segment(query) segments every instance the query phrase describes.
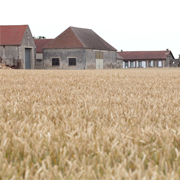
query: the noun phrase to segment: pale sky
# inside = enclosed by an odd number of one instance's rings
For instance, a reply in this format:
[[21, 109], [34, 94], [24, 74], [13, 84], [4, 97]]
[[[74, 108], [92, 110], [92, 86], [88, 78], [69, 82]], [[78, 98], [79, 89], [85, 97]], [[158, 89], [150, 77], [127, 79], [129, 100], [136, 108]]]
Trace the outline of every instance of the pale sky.
[[26, 1], [22, 0], [7, 0], [0, 3], [1, 9], [0, 25], [19, 25], [28, 24], [32, 32], [33, 36], [44, 36], [47, 38], [55, 38], [66, 29], [70, 26], [92, 29], [94, 31], [106, 41], [119, 51], [122, 49], [125, 51], [152, 50], [166, 50], [167, 48], [171, 50], [175, 58], [179, 58], [180, 50], [180, 0], [173, 0], [169, 1], [165, 0], [109, 0], [111, 1], [97, 0], [86, 1], [84, 0], [49, 0], [51, 1], [37, 0]]

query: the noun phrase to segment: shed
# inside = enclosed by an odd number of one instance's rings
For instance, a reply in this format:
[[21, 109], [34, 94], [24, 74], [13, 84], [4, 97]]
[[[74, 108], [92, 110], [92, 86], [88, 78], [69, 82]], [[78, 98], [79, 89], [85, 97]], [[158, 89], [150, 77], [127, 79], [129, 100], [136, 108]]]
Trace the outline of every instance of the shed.
[[144, 68], [161, 67], [170, 67], [170, 61], [175, 58], [174, 57], [172, 53], [169, 49], [167, 49], [163, 51], [123, 51], [117, 52], [118, 54], [119, 55], [123, 57], [123, 68]]

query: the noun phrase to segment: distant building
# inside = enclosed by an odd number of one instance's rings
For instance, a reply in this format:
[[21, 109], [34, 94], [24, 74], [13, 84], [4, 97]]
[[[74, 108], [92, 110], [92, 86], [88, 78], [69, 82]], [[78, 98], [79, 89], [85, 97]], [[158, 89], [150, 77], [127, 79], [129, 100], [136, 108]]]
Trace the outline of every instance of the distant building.
[[0, 58], [3, 64], [13, 67], [24, 69], [34, 69], [35, 65], [35, 49], [36, 47], [30, 29], [28, 25], [12, 25], [8, 26], [0, 26]]
[[174, 57], [171, 51], [167, 49], [168, 50], [162, 51], [121, 51], [116, 53], [121, 56], [123, 59], [123, 68], [144, 68], [161, 67], [171, 67], [171, 61], [173, 61]]
[[34, 40], [36, 47], [36, 58], [35, 65], [36, 69], [42, 69], [44, 68], [43, 59], [43, 47], [49, 43], [49, 42], [53, 40], [54, 39], [34, 39]]
[[99, 69], [116, 68], [117, 59], [117, 53], [116, 55], [117, 50], [109, 44], [93, 31], [91, 29], [87, 29], [72, 27], [70, 27], [67, 29], [57, 37], [46, 45], [44, 46], [43, 50], [44, 68], [49, 69]]

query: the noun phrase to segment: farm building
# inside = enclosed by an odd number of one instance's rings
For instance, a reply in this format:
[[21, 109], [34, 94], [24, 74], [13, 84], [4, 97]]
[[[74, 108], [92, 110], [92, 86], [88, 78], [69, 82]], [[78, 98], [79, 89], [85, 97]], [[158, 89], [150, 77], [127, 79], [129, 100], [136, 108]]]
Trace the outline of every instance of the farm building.
[[8, 66], [17, 68], [26, 69], [34, 69], [35, 63], [34, 65], [35, 59], [35, 49], [36, 47], [30, 29], [28, 25], [11, 25], [9, 26], [0, 26], [0, 59], [2, 63]]
[[44, 68], [47, 69], [97, 69], [116, 68], [117, 59], [117, 50], [96, 34], [93, 30], [73, 27], [70, 27], [67, 29], [57, 37], [46, 45], [43, 49]]
[[36, 69], [42, 69], [44, 68], [43, 61], [43, 47], [49, 43], [49, 42], [53, 40], [54, 39], [34, 39], [34, 40], [36, 47], [36, 58], [35, 65]]
[[120, 56], [117, 52], [117, 64], [116, 68], [122, 68], [123, 66], [123, 60], [124, 60], [122, 56]]
[[162, 51], [121, 51], [116, 53], [121, 56], [123, 59], [123, 68], [139, 68], [144, 67], [142, 68], [159, 67], [170, 67], [171, 65], [172, 60], [173, 62], [174, 57], [171, 51], [167, 49], [168, 50]]

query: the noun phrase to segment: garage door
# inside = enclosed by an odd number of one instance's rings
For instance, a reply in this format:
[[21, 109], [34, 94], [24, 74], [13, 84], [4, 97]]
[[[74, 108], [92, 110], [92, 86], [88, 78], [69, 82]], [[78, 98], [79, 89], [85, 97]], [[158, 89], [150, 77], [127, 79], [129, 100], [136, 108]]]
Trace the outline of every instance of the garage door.
[[31, 49], [29, 48], [25, 48], [25, 69], [31, 69], [31, 64], [30, 57], [30, 53]]

